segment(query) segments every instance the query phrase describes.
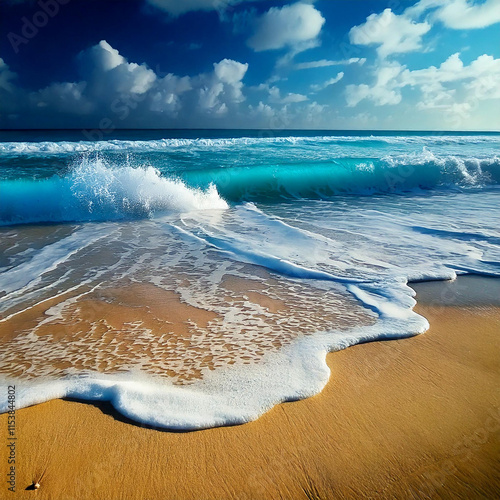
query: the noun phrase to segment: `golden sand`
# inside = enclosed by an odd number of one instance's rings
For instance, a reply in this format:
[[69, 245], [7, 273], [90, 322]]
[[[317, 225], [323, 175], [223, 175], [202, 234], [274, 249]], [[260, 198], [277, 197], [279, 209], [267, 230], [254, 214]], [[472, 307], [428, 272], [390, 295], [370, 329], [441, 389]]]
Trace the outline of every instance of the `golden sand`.
[[[417, 305], [417, 311], [429, 319], [432, 328], [426, 333], [411, 339], [363, 344], [327, 356], [332, 373], [330, 381], [321, 394], [307, 400], [279, 405], [256, 421], [244, 425], [185, 433], [175, 433], [142, 428], [121, 418], [109, 405], [57, 400], [17, 411], [17, 494], [9, 494], [5, 480], [0, 488], [0, 498], [75, 499], [228, 499], [459, 498], [500, 498], [500, 307], [445, 307], [432, 305]], [[24, 489], [38, 479], [41, 485], [37, 491]], [[1, 446], [2, 472], [6, 463], [6, 448]], [[6, 429], [6, 415], [0, 417], [0, 428]]]

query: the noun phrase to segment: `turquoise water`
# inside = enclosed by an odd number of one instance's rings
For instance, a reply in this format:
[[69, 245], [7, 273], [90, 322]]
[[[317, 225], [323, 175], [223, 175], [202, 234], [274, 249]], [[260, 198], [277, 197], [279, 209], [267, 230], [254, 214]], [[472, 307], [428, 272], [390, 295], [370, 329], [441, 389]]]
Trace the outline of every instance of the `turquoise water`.
[[[0, 369], [6, 381], [14, 379], [20, 387], [20, 404], [24, 405], [66, 395], [87, 399], [107, 399], [130, 418], [166, 427], [188, 429], [251, 421], [278, 402], [317, 394], [329, 377], [324, 354], [362, 341], [409, 336], [426, 331], [427, 321], [411, 311], [415, 303], [408, 281], [454, 278], [458, 274], [500, 275], [500, 134], [292, 131], [278, 133], [246, 131], [121, 131], [97, 141], [87, 141], [81, 131], [0, 132], [0, 325], [9, 335]], [[182, 304], [211, 315], [203, 326], [189, 317], [182, 320], [186, 338], [178, 345], [168, 316], [155, 316], [154, 328], [144, 316], [167, 301], [166, 293], [173, 293]], [[103, 308], [125, 306], [137, 316], [117, 327]], [[124, 299], [124, 292], [146, 285], [152, 293]]]

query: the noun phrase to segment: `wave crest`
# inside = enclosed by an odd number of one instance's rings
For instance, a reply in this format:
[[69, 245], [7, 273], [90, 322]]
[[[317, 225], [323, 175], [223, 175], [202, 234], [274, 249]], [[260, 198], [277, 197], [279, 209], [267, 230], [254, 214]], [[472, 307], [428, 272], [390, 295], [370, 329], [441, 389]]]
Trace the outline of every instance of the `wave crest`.
[[169, 138], [146, 140], [126, 140], [114, 139], [99, 141], [53, 141], [31, 142], [25, 141], [0, 143], [0, 154], [17, 155], [30, 155], [34, 154], [53, 155], [72, 153], [81, 153], [113, 151], [159, 151], [180, 148], [193, 148], [212, 149], [232, 147], [287, 144], [306, 145], [319, 145], [326, 146], [331, 145], [344, 146], [383, 147], [411, 145], [421, 147], [455, 145], [486, 145], [497, 146], [500, 141], [500, 136], [495, 135], [486, 135], [463, 136], [457, 135], [434, 135], [430, 136], [420, 135], [392, 136], [374, 135], [360, 136], [356, 135], [334, 136], [330, 135], [304, 136], [239, 137], [233, 138]]
[[379, 159], [369, 158], [343, 158], [321, 163], [303, 163], [295, 165], [270, 165], [208, 169], [186, 172], [182, 175], [188, 184], [201, 188], [213, 183], [224, 198], [233, 201], [269, 201], [283, 199], [323, 199], [342, 194], [355, 194], [359, 195], [393, 193], [440, 188], [479, 188], [500, 184], [500, 158], [496, 157], [489, 159], [446, 157], [436, 157], [431, 152], [425, 151], [418, 154], [391, 156]]
[[5, 225], [40, 222], [64, 222], [110, 220], [151, 217], [158, 212], [185, 212], [209, 209], [224, 209], [229, 206], [219, 195], [215, 186], [211, 183], [204, 189], [190, 188], [181, 180], [165, 178], [153, 167], [134, 168], [130, 167], [113, 167], [103, 160], [98, 159], [84, 159], [64, 177], [55, 176], [41, 180], [26, 180], [0, 181], [0, 190], [3, 199], [0, 208], [0, 225]]

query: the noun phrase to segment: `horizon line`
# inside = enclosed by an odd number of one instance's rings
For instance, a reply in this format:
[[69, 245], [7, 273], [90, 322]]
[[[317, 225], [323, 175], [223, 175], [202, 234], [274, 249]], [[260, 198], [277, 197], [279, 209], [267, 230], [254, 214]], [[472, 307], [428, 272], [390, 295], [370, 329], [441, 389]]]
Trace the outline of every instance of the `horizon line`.
[[[109, 132], [109, 136], [115, 132], [126, 131], [272, 131], [276, 133], [288, 132], [307, 131], [340, 132], [409, 132], [415, 133], [420, 132], [447, 133], [486, 133], [499, 134], [500, 130], [465, 129], [461, 130], [433, 129], [372, 129], [368, 128], [364, 129], [338, 129], [316, 128], [307, 129], [301, 128], [280, 129], [268, 128], [195, 128], [181, 127], [183, 128], [116, 128]], [[77, 128], [0, 128], [0, 132], [47, 131], [80, 131], [89, 130], [85, 127]]]

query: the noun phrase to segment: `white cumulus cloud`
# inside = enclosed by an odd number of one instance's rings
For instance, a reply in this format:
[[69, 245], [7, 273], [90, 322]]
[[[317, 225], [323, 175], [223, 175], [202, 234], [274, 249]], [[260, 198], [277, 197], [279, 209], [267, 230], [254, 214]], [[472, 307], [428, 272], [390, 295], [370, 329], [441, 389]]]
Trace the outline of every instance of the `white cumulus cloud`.
[[438, 66], [433, 66], [417, 70], [410, 70], [397, 62], [382, 65], [376, 70], [374, 84], [350, 85], [346, 87], [346, 99], [348, 106], [352, 107], [364, 100], [372, 101], [377, 106], [398, 104], [402, 98], [401, 92], [403, 88], [416, 89], [420, 94], [416, 107], [421, 110], [432, 109], [440, 109], [447, 112], [449, 116], [468, 113], [481, 101], [492, 100], [491, 109], [496, 106], [500, 113], [500, 59], [496, 59], [490, 55], [484, 54], [478, 57], [468, 65], [464, 64], [458, 52], [450, 56]]
[[219, 120], [225, 116], [235, 116], [238, 112], [238, 105], [245, 100], [243, 79], [249, 64], [227, 59], [214, 63], [212, 71], [194, 76], [179, 76], [172, 73], [159, 75], [145, 64], [130, 62], [106, 41], [102, 41], [81, 52], [77, 58], [81, 80], [73, 82], [54, 82], [42, 89], [31, 91], [16, 87], [10, 82], [15, 76], [0, 58], [0, 108], [13, 116], [23, 116], [34, 124], [46, 126], [70, 126], [81, 127], [81, 123], [99, 124], [104, 120], [108, 127], [151, 126], [161, 124], [171, 126], [208, 126], [214, 118]]
[[30, 99], [34, 105], [40, 108], [47, 107], [52, 112], [59, 112], [66, 113], [77, 112], [84, 115], [90, 113], [93, 109], [92, 104], [85, 98], [83, 94], [86, 86], [86, 82], [64, 82], [62, 83], [53, 83], [47, 87], [36, 92], [30, 93]]
[[431, 19], [440, 21], [449, 28], [458, 30], [483, 28], [500, 22], [500, 0], [486, 0], [482, 2], [471, 0], [421, 0], [412, 7], [407, 9], [406, 13], [413, 16], [418, 16], [427, 11], [432, 10]]
[[89, 70], [108, 71], [126, 62], [124, 58], [119, 54], [118, 50], [114, 49], [107, 41], [101, 40], [98, 44], [80, 53], [80, 57], [81, 63], [85, 70], [91, 69]]
[[248, 63], [243, 64], [239, 62], [232, 60], [228, 59], [224, 59], [218, 63], [214, 63], [214, 72], [218, 79], [222, 82], [230, 84], [234, 84], [242, 80], [248, 68]]
[[365, 99], [371, 100], [374, 104], [379, 106], [393, 104], [398, 104], [401, 100], [400, 88], [396, 79], [401, 74], [403, 67], [398, 63], [386, 63], [378, 68], [376, 72], [376, 77], [374, 85], [370, 86], [366, 84], [354, 85], [348, 85], [346, 88], [346, 99], [348, 107], [354, 107], [360, 102]]
[[96, 96], [106, 97], [113, 93], [124, 93], [143, 94], [151, 88], [157, 79], [156, 74], [144, 64], [129, 63], [117, 50], [110, 46], [108, 42], [102, 40], [96, 45], [84, 51], [79, 54], [79, 59], [82, 77], [88, 82], [89, 92]]
[[366, 22], [358, 26], [352, 27], [349, 33], [351, 43], [358, 45], [376, 45], [378, 54], [382, 59], [392, 54], [411, 52], [422, 48], [422, 37], [431, 29], [431, 25], [427, 22], [417, 23], [405, 15], [395, 15], [389, 7], [379, 14], [372, 14], [366, 18]]
[[311, 4], [298, 2], [292, 5], [286, 5], [282, 7], [273, 7], [259, 17], [255, 21], [255, 32], [247, 41], [248, 46], [257, 51], [273, 50], [287, 47], [294, 48], [300, 44], [306, 43], [310, 46], [309, 42], [316, 39], [320, 32], [325, 20], [320, 12]]
[[248, 64], [228, 59], [224, 59], [219, 62], [213, 64], [214, 70], [212, 75], [202, 75], [199, 77], [202, 87], [199, 92], [199, 101], [202, 109], [214, 111], [218, 114], [225, 114], [227, 111], [227, 104], [242, 102], [245, 98], [242, 92], [243, 84], [242, 80], [248, 68]]
[[302, 102], [308, 100], [308, 98], [304, 95], [296, 93], [288, 93], [286, 96], [281, 99], [281, 103], [285, 104]]
[[15, 79], [17, 75], [9, 69], [9, 67], [1, 57], [0, 60], [0, 90], [12, 91], [14, 87], [13, 86], [11, 80]]

